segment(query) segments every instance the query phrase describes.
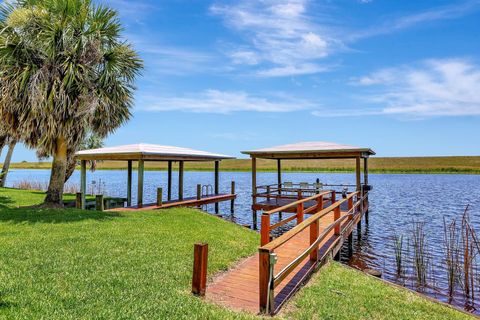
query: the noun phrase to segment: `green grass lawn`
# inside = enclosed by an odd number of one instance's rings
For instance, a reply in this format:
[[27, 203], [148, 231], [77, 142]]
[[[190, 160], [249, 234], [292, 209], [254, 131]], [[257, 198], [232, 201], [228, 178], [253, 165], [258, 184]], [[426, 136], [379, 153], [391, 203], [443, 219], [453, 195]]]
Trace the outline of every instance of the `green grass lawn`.
[[473, 319], [474, 317], [438, 303], [426, 299], [413, 292], [386, 284], [382, 281], [365, 275], [358, 271], [341, 265], [335, 262], [331, 262], [317, 273], [307, 286], [303, 288], [286, 309], [284, 315], [289, 318], [300, 319], [403, 319]]
[[[0, 189], [0, 318], [5, 319], [252, 319], [256, 316], [231, 311], [208, 303], [190, 294], [194, 242], [209, 242], [209, 275], [225, 270], [237, 260], [255, 252], [260, 241], [257, 233], [193, 209], [179, 209], [115, 214], [71, 209], [65, 210], [27, 209], [15, 207], [40, 203], [44, 196], [41, 192], [6, 189]], [[333, 263], [315, 275], [313, 282], [301, 291], [278, 317], [292, 319], [465, 319], [469, 317], [404, 290], [400, 290], [337, 264]]]

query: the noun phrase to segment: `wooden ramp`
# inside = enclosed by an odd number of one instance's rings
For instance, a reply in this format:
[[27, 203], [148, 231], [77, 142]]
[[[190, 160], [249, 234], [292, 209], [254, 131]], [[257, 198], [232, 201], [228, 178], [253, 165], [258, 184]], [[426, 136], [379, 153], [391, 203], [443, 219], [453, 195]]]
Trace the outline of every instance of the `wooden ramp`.
[[[339, 200], [335, 201], [335, 191], [326, 191], [317, 195], [297, 201], [269, 211], [263, 212], [261, 228], [261, 245], [258, 253], [242, 261], [236, 266], [225, 273], [218, 276], [207, 286], [206, 297], [210, 301], [232, 309], [255, 313], [276, 314], [282, 306], [308, 279], [315, 269], [323, 265], [329, 256], [334, 256], [340, 251], [344, 240], [348, 238], [349, 249], [351, 249], [353, 228], [359, 223], [363, 215], [368, 209], [368, 202], [367, 193], [354, 192]], [[296, 207], [296, 214], [272, 225], [269, 220], [271, 215], [286, 211], [291, 206]], [[271, 231], [297, 218], [297, 225], [277, 238], [270, 240]], [[304, 204], [315, 200], [316, 205], [305, 210]], [[304, 215], [307, 210], [311, 213], [310, 217], [304, 220]], [[324, 198], [330, 199], [328, 207], [324, 208], [325, 203]]]
[[[231, 269], [227, 272], [215, 278], [207, 288], [206, 296], [209, 301], [219, 304], [232, 309], [246, 311], [255, 314], [259, 312], [259, 255], [258, 253], [240, 262], [236, 267]], [[294, 294], [311, 273], [316, 264], [306, 258], [275, 290], [275, 305], [277, 310]], [[277, 273], [303, 252], [310, 244], [310, 234], [308, 229], [304, 229], [299, 235], [277, 248], [276, 253], [278, 257], [278, 261], [275, 265], [274, 270]], [[325, 256], [332, 245], [339, 238], [332, 230], [327, 237], [320, 245], [319, 251], [320, 257]], [[330, 215], [320, 219], [320, 229], [324, 229], [333, 222], [333, 216]], [[346, 213], [342, 211], [342, 216]]]
[[199, 199], [196, 197], [185, 198], [182, 200], [173, 200], [164, 202], [160, 205], [155, 203], [151, 204], [146, 204], [140, 207], [138, 206], [133, 206], [108, 210], [106, 211], [123, 211], [154, 210], [171, 208], [176, 207], [196, 207], [204, 205], [213, 203], [217, 203], [225, 201], [231, 201], [236, 199], [236, 194], [218, 194], [216, 195], [203, 196]]

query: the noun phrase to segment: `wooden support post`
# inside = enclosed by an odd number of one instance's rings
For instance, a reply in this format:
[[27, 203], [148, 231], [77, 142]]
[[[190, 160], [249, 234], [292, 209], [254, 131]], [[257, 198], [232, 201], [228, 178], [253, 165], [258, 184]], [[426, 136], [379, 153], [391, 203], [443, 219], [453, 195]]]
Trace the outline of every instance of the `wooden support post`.
[[194, 261], [193, 270], [192, 289], [192, 293], [200, 296], [204, 296], [206, 291], [207, 276], [208, 256], [208, 244], [204, 243], [199, 243], [194, 245]]
[[360, 157], [356, 157], [356, 189], [357, 191], [361, 191], [361, 172], [360, 161]]
[[281, 168], [281, 159], [277, 159], [277, 179], [278, 189], [278, 193], [281, 194], [282, 181]]
[[269, 286], [270, 282], [270, 269], [271, 271], [270, 262], [270, 251], [260, 249], [259, 252], [259, 301], [260, 313], [264, 314], [270, 312], [270, 308], [269, 304], [271, 304], [270, 299], [270, 290]]
[[304, 203], [299, 203], [297, 206], [297, 225], [304, 221]]
[[[348, 210], [350, 213], [350, 210], [353, 209], [353, 197], [350, 197], [347, 202], [348, 202]], [[348, 219], [351, 220], [353, 219], [353, 216], [354, 212], [351, 212], [352, 214], [352, 216]]]
[[[235, 200], [236, 199], [232, 198], [230, 204], [230, 212], [233, 214], [235, 210], [234, 211], [235, 207]], [[235, 181], [231, 181], [231, 194], [234, 195], [235, 195]]]
[[82, 197], [83, 197], [81, 192], [77, 192], [79, 193], [76, 193], [75, 206], [76, 209], [81, 209], [82, 205]]
[[128, 207], [132, 205], [132, 170], [133, 172], [132, 160], [128, 160], [127, 165], [127, 205]]
[[81, 204], [81, 209], [83, 209], [84, 210], [86, 206], [86, 160], [81, 160], [81, 186], [80, 191], [82, 195]]
[[104, 196], [102, 195], [96, 195], [95, 204], [95, 209], [98, 211], [104, 211]]
[[[319, 221], [317, 218], [310, 226], [310, 245], [314, 243], [317, 239], [319, 235]], [[315, 262], [319, 261], [318, 260], [319, 254], [318, 245], [310, 254], [310, 261]]]
[[332, 204], [336, 202], [336, 192], [334, 189], [331, 193], [331, 204]]
[[[369, 183], [368, 176], [368, 158], [364, 158], [364, 184], [366, 187]], [[368, 225], [369, 204], [368, 199], [368, 195], [367, 195], [364, 202], [365, 214], [365, 220]], [[369, 191], [365, 190], [363, 196], [365, 196], [365, 193]]]
[[202, 195], [202, 186], [201, 184], [197, 184], [196, 195], [196, 199], [199, 200], [201, 199]]
[[318, 212], [322, 210], [323, 208], [323, 194], [321, 197], [320, 195], [317, 199], [317, 206], [316, 211]]
[[[218, 195], [219, 193], [219, 169], [220, 161], [215, 161], [215, 178], [214, 189], [215, 195]], [[218, 214], [219, 212], [219, 203], [217, 202], [215, 202], [215, 213]]]
[[261, 217], [261, 246], [263, 246], [269, 243], [270, 241], [270, 215], [262, 214]]
[[[337, 221], [341, 216], [341, 211], [340, 207], [336, 207], [334, 210], [334, 221]], [[341, 225], [339, 224], [337, 224], [334, 229], [335, 231], [334, 230], [335, 235], [340, 235], [341, 227]]]
[[170, 201], [172, 200], [172, 161], [168, 161], [168, 165], [167, 180], [167, 200]]
[[138, 182], [137, 201], [137, 205], [140, 209], [143, 205], [143, 201], [144, 173], [144, 162], [143, 160], [139, 160], [138, 163]]
[[268, 202], [270, 199], [271, 187], [272, 186], [268, 185], [266, 190], [267, 194], [267, 198], [266, 198]]
[[[252, 165], [252, 206], [255, 206], [256, 204], [257, 199], [256, 195], [257, 191], [256, 178], [256, 158], [252, 157], [251, 159]], [[257, 211], [254, 209], [252, 209], [252, 216], [253, 226], [254, 230], [257, 230]]]
[[316, 184], [315, 188], [316, 190], [316, 194], [319, 194], [320, 192], [320, 191], [319, 187], [318, 187], [320, 183], [320, 179], [318, 177], [316, 180]]
[[353, 254], [353, 232], [349, 232], [351, 233], [348, 236], [348, 254], [350, 258]]
[[157, 188], [157, 206], [160, 207], [163, 205], [163, 188]]
[[178, 191], [178, 196], [179, 200], [183, 200], [183, 191], [184, 167], [184, 161], [179, 161], [179, 172]]

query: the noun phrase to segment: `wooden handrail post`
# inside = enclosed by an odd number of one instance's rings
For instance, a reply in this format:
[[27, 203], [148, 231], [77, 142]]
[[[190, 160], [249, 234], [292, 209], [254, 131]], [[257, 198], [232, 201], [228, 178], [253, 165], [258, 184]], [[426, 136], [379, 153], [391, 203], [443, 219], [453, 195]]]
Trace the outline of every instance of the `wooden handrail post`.
[[[339, 218], [340, 220], [341, 212], [340, 205], [334, 209], [334, 219], [335, 223]], [[340, 235], [340, 232], [341, 228], [340, 224], [336, 224], [335, 227], [334, 231], [335, 235]]]
[[[348, 210], [350, 213], [350, 210], [354, 209], [353, 208], [353, 197], [350, 197], [348, 200]], [[353, 216], [354, 212], [352, 212], [351, 211], [352, 216], [350, 216], [349, 220], [353, 219]]]
[[76, 197], [75, 206], [76, 209], [82, 209], [83, 194], [81, 192], [77, 192], [79, 193], [76, 193]]
[[163, 203], [163, 189], [161, 188], [157, 188], [157, 206], [161, 207]]
[[198, 243], [194, 245], [194, 263], [193, 268], [192, 289], [192, 293], [201, 296], [205, 295], [207, 279], [208, 252], [208, 244], [204, 243]]
[[332, 201], [331, 205], [332, 204], [336, 202], [336, 191], [334, 190], [332, 190], [331, 197], [331, 203]]
[[[317, 218], [310, 226], [310, 245], [314, 243], [317, 239], [319, 235], [319, 221]], [[318, 254], [318, 246], [316, 246], [316, 247], [310, 254], [310, 261], [315, 262], [319, 261], [318, 260], [319, 255]]]
[[297, 206], [297, 225], [304, 221], [304, 203], [299, 203]]
[[270, 241], [270, 215], [262, 214], [261, 219], [261, 246], [268, 244]]
[[270, 199], [271, 187], [269, 186], [267, 186], [267, 191], [266, 189], [267, 195], [267, 201], [271, 200]]
[[104, 196], [102, 195], [96, 195], [95, 207], [97, 211], [104, 211]]
[[202, 193], [202, 186], [201, 184], [197, 184], [196, 199], [199, 200], [201, 199]]
[[317, 212], [322, 210], [323, 208], [323, 194], [321, 197], [320, 195], [317, 199]]
[[[234, 212], [235, 206], [235, 199], [232, 198], [230, 204], [230, 211], [233, 215]], [[235, 181], [231, 181], [231, 194], [234, 195], [235, 195]]]
[[267, 314], [273, 313], [275, 306], [273, 286], [273, 268], [276, 261], [276, 255], [267, 250], [260, 249], [259, 250], [259, 303], [260, 313]]

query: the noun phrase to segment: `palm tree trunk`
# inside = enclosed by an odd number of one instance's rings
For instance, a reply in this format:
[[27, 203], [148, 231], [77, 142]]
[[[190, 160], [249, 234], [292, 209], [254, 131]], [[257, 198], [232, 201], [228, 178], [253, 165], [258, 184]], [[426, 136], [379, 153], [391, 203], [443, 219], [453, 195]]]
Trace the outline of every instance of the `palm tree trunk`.
[[48, 206], [59, 207], [63, 207], [63, 201], [62, 203], [63, 196], [65, 177], [66, 173], [67, 157], [67, 147], [65, 139], [62, 137], [56, 139], [55, 152], [53, 158], [51, 173], [49, 185], [46, 197], [44, 201], [44, 205]]
[[17, 142], [14, 140], [12, 140], [9, 145], [9, 147], [3, 166], [2, 170], [0, 174], [0, 187], [5, 187], [7, 176], [9, 169], [10, 164], [13, 153], [15, 147]]
[[2, 151], [7, 141], [7, 136], [0, 136], [0, 155], [1, 157]]

